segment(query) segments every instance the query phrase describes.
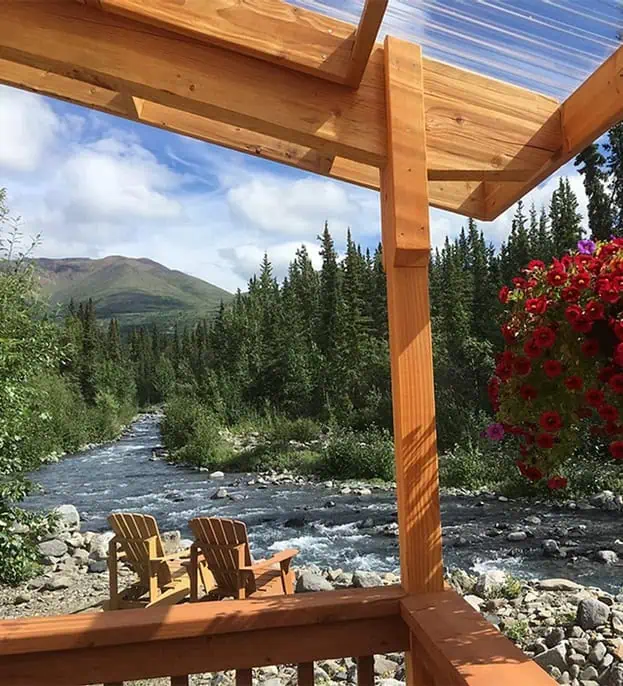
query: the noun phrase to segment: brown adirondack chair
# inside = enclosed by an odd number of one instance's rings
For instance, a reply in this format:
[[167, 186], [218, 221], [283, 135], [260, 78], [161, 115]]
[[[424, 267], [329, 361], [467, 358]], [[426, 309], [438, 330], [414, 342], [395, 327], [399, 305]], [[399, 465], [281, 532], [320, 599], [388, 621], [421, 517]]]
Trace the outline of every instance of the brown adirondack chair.
[[[285, 550], [278, 553], [269, 559], [253, 562], [250, 551], [246, 526], [243, 522], [220, 518], [200, 517], [190, 520], [189, 525], [196, 539], [191, 548], [190, 574], [191, 582], [191, 601], [198, 600], [198, 591], [199, 579], [197, 571], [201, 569], [201, 563], [205, 561], [213, 577], [216, 586], [215, 593], [222, 597], [232, 596], [238, 599], [264, 597], [294, 593], [294, 574], [291, 568], [291, 561], [298, 551], [294, 549]], [[210, 593], [211, 589], [204, 584], [206, 593]]]
[[[110, 596], [108, 608], [112, 610], [137, 607], [151, 607], [161, 604], [174, 604], [189, 596], [191, 584], [188, 569], [183, 563], [189, 559], [190, 551], [166, 555], [156, 520], [153, 516], [129, 513], [114, 513], [109, 516], [108, 521], [115, 535], [110, 541], [108, 561]], [[118, 588], [118, 565], [120, 561], [127, 563], [138, 576], [138, 581], [120, 592]], [[210, 585], [209, 576], [205, 564], [198, 564], [195, 568], [195, 573], [203, 576], [202, 580], [205, 587]]]

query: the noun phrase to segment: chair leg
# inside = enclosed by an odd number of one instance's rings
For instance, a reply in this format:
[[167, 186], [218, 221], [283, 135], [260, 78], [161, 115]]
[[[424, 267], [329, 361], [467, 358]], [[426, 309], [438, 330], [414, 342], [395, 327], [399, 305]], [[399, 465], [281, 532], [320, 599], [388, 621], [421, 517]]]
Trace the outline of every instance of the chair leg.
[[116, 542], [113, 538], [109, 544], [107, 565], [109, 574], [109, 610], [116, 610], [120, 608], [118, 587], [117, 564], [117, 546]]
[[[190, 601], [194, 602], [198, 600], [199, 590], [199, 575], [198, 552], [197, 548], [193, 545], [191, 549], [189, 574], [190, 580]], [[202, 579], [203, 581], [203, 574]], [[205, 581], [204, 586], [205, 588]]]
[[252, 669], [237, 669], [236, 672], [236, 681], [235, 679], [236, 686], [252, 686]]

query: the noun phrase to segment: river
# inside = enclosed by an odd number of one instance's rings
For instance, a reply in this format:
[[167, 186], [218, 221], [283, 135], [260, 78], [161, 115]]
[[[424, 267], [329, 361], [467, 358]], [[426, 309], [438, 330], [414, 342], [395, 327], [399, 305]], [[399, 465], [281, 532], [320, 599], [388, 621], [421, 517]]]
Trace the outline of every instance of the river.
[[[158, 417], [142, 416], [119, 441], [66, 457], [37, 471], [31, 478], [41, 486], [41, 492], [26, 499], [26, 508], [47, 510], [64, 503], [73, 503], [84, 517], [83, 529], [98, 531], [107, 529], [106, 517], [111, 511], [120, 510], [154, 514], [162, 530], [179, 529], [188, 536], [187, 520], [200, 514], [243, 519], [247, 523], [254, 556], [261, 557], [283, 548], [294, 547], [300, 549], [299, 564], [352, 570], [393, 571], [398, 567], [397, 539], [381, 529], [396, 520], [395, 493], [375, 490], [370, 496], [343, 495], [321, 484], [252, 486], [253, 475], [227, 474], [225, 479], [210, 480], [207, 474], [150, 460], [152, 449], [160, 444]], [[592, 509], [571, 511], [521, 500], [502, 502], [494, 496], [480, 497], [443, 495], [441, 499], [445, 565], [475, 571], [501, 568], [523, 577], [563, 577], [618, 592], [623, 581], [623, 567], [603, 565], [592, 560], [595, 550], [610, 549], [616, 539], [623, 540], [623, 514]], [[542, 540], [553, 538], [569, 550], [565, 559], [544, 557], [541, 548]], [[505, 536], [518, 528], [530, 534], [525, 541], [510, 544]], [[234, 499], [212, 500], [212, 495], [223, 485]], [[541, 524], [526, 523], [526, 517], [539, 516]]]

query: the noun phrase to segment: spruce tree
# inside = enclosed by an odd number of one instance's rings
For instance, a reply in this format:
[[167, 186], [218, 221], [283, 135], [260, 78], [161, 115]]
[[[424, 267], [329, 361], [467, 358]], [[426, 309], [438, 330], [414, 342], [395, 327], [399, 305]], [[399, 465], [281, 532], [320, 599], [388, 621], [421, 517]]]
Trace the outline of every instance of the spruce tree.
[[588, 226], [591, 237], [596, 240], [607, 240], [613, 232], [613, 220], [610, 199], [604, 187], [608, 177], [604, 169], [606, 160], [600, 151], [598, 144], [594, 143], [588, 147], [576, 157], [575, 165], [583, 176], [583, 181], [588, 201]]

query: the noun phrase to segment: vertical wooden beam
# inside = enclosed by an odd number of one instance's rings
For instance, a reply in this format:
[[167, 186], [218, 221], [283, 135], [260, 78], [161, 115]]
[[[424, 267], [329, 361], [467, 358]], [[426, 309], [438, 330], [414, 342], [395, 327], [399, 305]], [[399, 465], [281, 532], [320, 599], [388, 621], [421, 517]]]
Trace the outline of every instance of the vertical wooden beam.
[[374, 656], [361, 656], [356, 659], [357, 669], [357, 686], [374, 686]]
[[361, 81], [376, 40], [389, 0], [366, 0], [356, 34], [351, 55], [351, 59], [345, 83], [353, 87], [358, 87]]
[[314, 664], [312, 661], [307, 663], [302, 663], [298, 664], [297, 669], [297, 680], [298, 686], [314, 686]]
[[[390, 348], [401, 574], [402, 586], [410, 593], [443, 590], [443, 578], [435, 419], [430, 311], [428, 287], [428, 267], [430, 244], [426, 147], [421, 52], [418, 46], [388, 36], [385, 41], [385, 80], [387, 111], [388, 148], [387, 163], [381, 173], [382, 232], [387, 282]], [[407, 681], [415, 686], [431, 686], [433, 682], [418, 656], [407, 655]]]

